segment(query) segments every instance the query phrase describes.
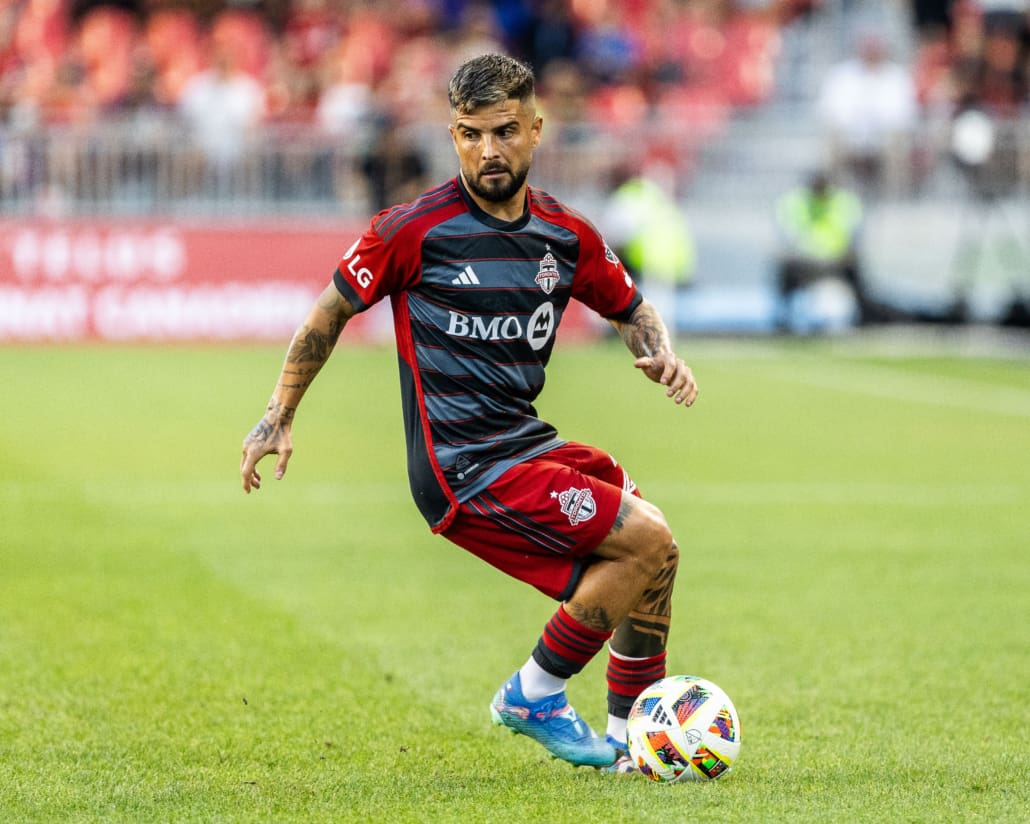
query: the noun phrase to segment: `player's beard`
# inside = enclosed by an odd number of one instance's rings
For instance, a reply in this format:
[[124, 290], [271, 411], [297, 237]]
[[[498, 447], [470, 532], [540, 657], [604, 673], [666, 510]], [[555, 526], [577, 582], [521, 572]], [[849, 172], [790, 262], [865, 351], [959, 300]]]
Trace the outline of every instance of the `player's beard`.
[[[529, 163], [514, 171], [509, 168], [496, 166], [484, 168], [475, 175], [466, 175], [466, 182], [469, 188], [474, 194], [491, 203], [502, 203], [506, 202], [516, 195], [527, 179], [529, 170]], [[481, 176], [494, 171], [504, 171], [509, 173], [505, 176], [484, 182]]]

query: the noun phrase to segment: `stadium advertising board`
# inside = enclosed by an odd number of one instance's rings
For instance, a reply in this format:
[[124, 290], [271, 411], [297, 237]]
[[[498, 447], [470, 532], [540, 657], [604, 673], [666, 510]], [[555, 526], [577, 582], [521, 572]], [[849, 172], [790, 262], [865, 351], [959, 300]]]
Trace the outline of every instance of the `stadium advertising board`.
[[[150, 222], [102, 220], [44, 221], [0, 221], [0, 342], [172, 341], [287, 341], [331, 276], [334, 266], [365, 223], [329, 224]], [[393, 333], [389, 311], [384, 303], [348, 323], [347, 338], [368, 341], [389, 339]], [[562, 329], [562, 337], [580, 338], [593, 336], [598, 328], [585, 312], [571, 306]]]

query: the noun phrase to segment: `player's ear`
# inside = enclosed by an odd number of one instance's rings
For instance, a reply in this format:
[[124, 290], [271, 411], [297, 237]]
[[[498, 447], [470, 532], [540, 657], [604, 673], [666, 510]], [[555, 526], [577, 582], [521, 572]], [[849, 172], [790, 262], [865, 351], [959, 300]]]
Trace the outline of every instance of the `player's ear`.
[[540, 144], [543, 124], [543, 118], [539, 115], [535, 117], [531, 126], [532, 138], [532, 144], [533, 148], [537, 148]]

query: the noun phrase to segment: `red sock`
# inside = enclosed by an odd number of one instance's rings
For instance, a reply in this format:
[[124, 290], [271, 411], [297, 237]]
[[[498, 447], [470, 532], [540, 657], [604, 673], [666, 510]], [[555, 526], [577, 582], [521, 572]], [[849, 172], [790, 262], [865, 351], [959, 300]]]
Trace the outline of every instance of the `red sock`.
[[562, 603], [546, 625], [533, 653], [533, 658], [543, 669], [552, 674], [564, 678], [568, 678], [578, 673], [592, 659], [611, 636], [611, 631], [603, 632], [592, 629], [579, 622], [568, 613]]
[[610, 651], [607, 673], [608, 693], [608, 710], [610, 714], [622, 718], [628, 717], [632, 704], [643, 690], [666, 675], [666, 651], [657, 655], [640, 659], [627, 658]]

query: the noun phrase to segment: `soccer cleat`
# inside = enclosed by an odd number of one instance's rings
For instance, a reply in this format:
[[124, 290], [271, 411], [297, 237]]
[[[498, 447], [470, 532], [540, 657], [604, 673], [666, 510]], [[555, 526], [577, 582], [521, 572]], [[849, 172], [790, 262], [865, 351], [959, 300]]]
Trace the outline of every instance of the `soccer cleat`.
[[609, 734], [605, 740], [615, 749], [616, 757], [615, 762], [600, 769], [600, 772], [608, 774], [624, 774], [639, 773], [639, 769], [628, 752], [627, 742], [618, 740]]
[[616, 756], [615, 751], [609, 742], [597, 736], [587, 723], [582, 720], [568, 702], [564, 691], [531, 703], [523, 696], [519, 674], [517, 673], [498, 690], [490, 705], [491, 715], [495, 724], [505, 726], [514, 732], [523, 734], [538, 742], [554, 757], [567, 761], [573, 765], [603, 767], [614, 763]]

